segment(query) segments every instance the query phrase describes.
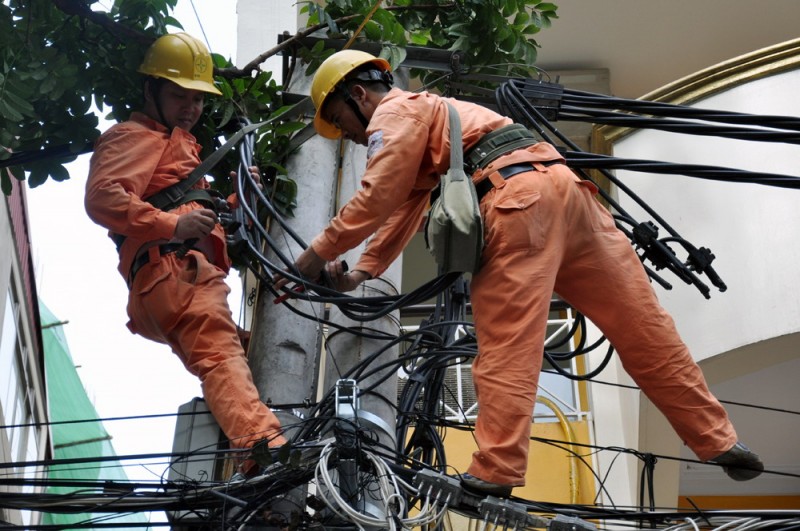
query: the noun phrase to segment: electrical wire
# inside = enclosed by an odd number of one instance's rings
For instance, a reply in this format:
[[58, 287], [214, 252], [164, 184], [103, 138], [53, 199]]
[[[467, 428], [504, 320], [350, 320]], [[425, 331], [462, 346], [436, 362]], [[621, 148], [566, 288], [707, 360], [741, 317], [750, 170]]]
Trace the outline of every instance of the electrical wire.
[[[445, 396], [454, 395], [444, 376], [456, 365], [469, 363], [478, 353], [473, 326], [467, 317], [468, 285], [461, 275], [441, 275], [408, 294], [350, 297], [296, 274], [291, 257], [281, 251], [274, 233], [279, 230], [285, 242], [307, 247], [249, 171], [254, 156], [255, 136], [251, 132], [239, 146], [240, 163], [234, 185], [240, 205], [225, 221], [230, 247], [239, 249], [245, 265], [261, 283], [261, 289], [279, 295], [271, 286], [271, 277], [278, 272], [306, 289], [303, 293], [291, 292], [292, 302], [282, 303], [286, 309], [330, 328], [330, 334], [352, 334], [386, 342], [353, 367], [339, 368], [340, 377], [374, 382], [358, 392], [392, 404], [395, 398], [378, 395], [377, 384], [403, 371], [408, 380], [396, 400], [396, 447], [379, 444], [374, 432], [355, 426], [362, 477], [359, 481], [381, 504], [384, 517], [376, 518], [356, 509], [340, 492], [341, 480], [333, 474], [344, 452], [342, 440], [300, 450], [311, 453], [301, 463], [272, 465], [258, 477], [236, 483], [194, 479], [148, 482], [116, 482], [0, 477], [0, 485], [38, 487], [65, 486], [76, 490], [67, 495], [0, 492], [0, 507], [59, 512], [169, 510], [227, 529], [243, 528], [259, 519], [264, 506], [294, 488], [314, 480], [319, 498], [331, 514], [363, 528], [377, 526], [395, 529], [442, 524], [449, 502], [423, 494], [409, 482], [416, 470], [432, 470], [443, 474], [449, 469], [443, 437], [444, 428], [472, 430], [465, 411], [459, 411], [459, 422], [444, 419]], [[796, 177], [735, 171], [722, 168], [619, 159], [582, 153], [569, 144], [545, 116], [553, 110], [547, 105], [539, 109], [528, 101], [532, 87], [513, 81], [496, 90], [498, 104], [520, 123], [526, 123], [549, 142], [551, 133], [570, 149], [564, 153], [570, 166], [593, 167], [608, 175], [622, 193], [629, 193], [669, 236], [659, 238], [605, 195], [614, 210], [618, 225], [655, 270], [667, 269], [708, 296], [708, 288], [697, 276], [704, 273], [720, 290], [725, 286], [710, 267], [711, 257], [684, 239], [606, 169], [619, 168], [681, 174], [711, 179], [797, 187]], [[593, 96], [564, 90], [560, 111], [563, 115], [712, 135], [717, 129], [686, 120], [717, 120], [737, 125], [721, 131], [738, 138], [796, 143], [800, 120], [775, 116], [758, 123], [746, 115], [679, 108]], [[645, 488], [649, 488], [648, 510], [629, 511], [611, 507], [549, 504], [518, 499], [530, 512], [567, 515], [627, 526], [647, 522], [662, 529], [698, 529], [697, 513], [656, 512], [651, 490], [656, 459], [679, 459], [640, 453], [633, 449], [584, 446], [588, 449], [634, 455], [651, 463], [642, 475], [640, 501], [643, 505]], [[587, 375], [575, 376], [558, 365], [602, 347], [604, 338], [588, 343], [585, 318], [578, 314], [565, 332], [545, 347], [545, 357], [559, 375], [595, 381], [614, 350], [610, 345], [599, 367]], [[390, 331], [344, 326], [296, 303], [336, 305], [345, 316], [359, 323], [365, 323], [435, 298], [432, 314], [413, 332]], [[290, 428], [292, 446], [322, 440], [342, 421], [336, 415], [335, 393], [331, 389], [314, 404], [302, 404], [310, 409], [308, 416]], [[729, 513], [703, 512], [703, 527], [712, 522], [720, 530], [795, 529], [800, 515], [753, 513], [733, 520]], [[113, 457], [114, 462], [146, 458], [168, 459], [172, 466], [179, 461], [235, 455], [214, 449], [187, 453]], [[84, 460], [57, 460], [13, 464], [13, 469], [101, 464], [113, 459], [92, 458]], [[562, 447], [586, 466], [590, 465], [574, 448], [578, 442], [531, 439]], [[382, 354], [395, 346], [402, 350], [395, 360], [377, 363]], [[680, 245], [689, 257], [683, 262], [670, 245]], [[638, 109], [652, 115], [638, 120], [626, 115]], [[680, 118], [658, 121], [651, 116], [674, 113]], [[98, 529], [113, 525], [101, 518], [91, 521]], [[612, 104], [624, 112], [603, 110]], [[419, 502], [413, 517], [409, 516], [414, 502]], [[648, 268], [651, 277], [666, 282]]]

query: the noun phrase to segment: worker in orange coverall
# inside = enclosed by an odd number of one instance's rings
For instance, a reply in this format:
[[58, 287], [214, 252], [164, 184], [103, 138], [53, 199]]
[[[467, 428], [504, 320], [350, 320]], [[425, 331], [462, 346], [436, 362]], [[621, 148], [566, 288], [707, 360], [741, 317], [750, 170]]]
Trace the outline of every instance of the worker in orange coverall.
[[[626, 236], [616, 228], [612, 216], [594, 199], [595, 185], [576, 177], [552, 145], [531, 140], [524, 148], [510, 148], [492, 160], [480, 160], [471, 149], [489, 133], [509, 125], [511, 120], [481, 106], [427, 93], [413, 93], [391, 88], [390, 66], [384, 60], [359, 51], [345, 50], [332, 55], [320, 66], [312, 82], [311, 95], [316, 107], [315, 128], [323, 137], [348, 139], [368, 147], [368, 160], [360, 189], [294, 263], [302, 275], [315, 280], [325, 268], [340, 290], [350, 291], [367, 279], [381, 275], [417, 231], [429, 205], [431, 193], [450, 166], [450, 150], [447, 100], [460, 114], [465, 160], [478, 160], [472, 178], [480, 194], [485, 243], [479, 271], [471, 279], [471, 298], [479, 352], [472, 367], [479, 408], [474, 434], [479, 448], [461, 482], [468, 489], [504, 497], [524, 482], [532, 416], [543, 357], [544, 334], [553, 291], [599, 326], [616, 349], [627, 372], [669, 420], [674, 429], [701, 460], [722, 464], [733, 479], [744, 480], [757, 476], [764, 469], [760, 459], [737, 440], [737, 435], [723, 407], [710, 392], [701, 371], [677, 333], [672, 320], [658, 302], [643, 267]], [[353, 270], [345, 271], [337, 257], [373, 235]], [[274, 276], [278, 288], [288, 281], [281, 275]]]
[[[205, 94], [221, 94], [213, 84], [211, 56], [202, 42], [182, 32], [159, 38], [148, 50], [139, 71], [145, 74], [143, 112], [133, 112], [128, 121], [114, 125], [96, 141], [86, 188], [85, 207], [92, 220], [106, 228], [119, 247], [119, 271], [129, 285], [128, 326], [132, 332], [170, 346], [190, 372], [201, 379], [205, 402], [233, 447], [245, 449], [265, 440], [270, 447], [284, 444], [280, 423], [274, 413], [261, 401], [250, 372], [240, 337], [227, 302], [229, 288], [224, 280], [230, 268], [224, 233], [215, 213], [205, 201], [189, 201], [165, 212], [147, 202], [148, 198], [183, 179], [200, 163], [200, 146], [190, 131], [201, 117]], [[201, 178], [195, 188], [209, 189], [208, 181]], [[185, 240], [197, 240], [183, 256]], [[251, 472], [255, 465], [248, 460], [242, 472]], [[257, 168], [250, 169], [257, 176]]]

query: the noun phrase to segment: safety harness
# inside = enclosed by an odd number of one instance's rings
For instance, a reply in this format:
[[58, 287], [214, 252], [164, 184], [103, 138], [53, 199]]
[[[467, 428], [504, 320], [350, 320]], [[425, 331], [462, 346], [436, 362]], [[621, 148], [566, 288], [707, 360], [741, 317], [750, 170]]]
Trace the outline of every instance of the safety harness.
[[[216, 201], [223, 199], [210, 190], [193, 188], [222, 158], [227, 152], [247, 134], [271, 121], [270, 120], [253, 124], [247, 125], [238, 131], [220, 147], [199, 164], [186, 178], [150, 196], [144, 200], [163, 211], [169, 211], [189, 202], [195, 201], [213, 210], [217, 210]], [[111, 237], [115, 243], [119, 252], [127, 236], [112, 232]]]
[[[482, 169], [501, 156], [519, 149], [535, 145], [537, 141], [531, 132], [521, 124], [510, 124], [486, 134], [471, 148], [464, 155], [465, 159], [464, 166], [468, 174], [474, 173], [478, 169]], [[536, 169], [536, 164], [546, 167], [562, 162], [558, 160], [551, 160], [538, 163], [526, 162], [511, 165], [498, 169], [497, 172], [505, 181], [517, 174]], [[495, 186], [490, 178], [485, 178], [475, 185], [478, 202]]]
[[484, 168], [501, 156], [519, 149], [531, 146], [538, 142], [530, 131], [521, 124], [509, 124], [484, 135], [478, 142], [465, 153], [465, 171], [470, 174], [481, 168]]

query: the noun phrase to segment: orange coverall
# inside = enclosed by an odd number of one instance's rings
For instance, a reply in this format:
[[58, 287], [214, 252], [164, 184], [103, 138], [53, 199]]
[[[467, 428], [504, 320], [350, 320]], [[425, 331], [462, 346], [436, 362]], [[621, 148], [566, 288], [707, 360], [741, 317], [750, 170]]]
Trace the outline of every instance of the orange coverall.
[[[495, 186], [481, 201], [485, 241], [480, 271], [472, 277], [471, 294], [479, 353], [472, 366], [479, 408], [475, 431], [478, 447], [468, 472], [486, 481], [506, 485], [524, 486], [531, 421], [542, 363], [547, 317], [553, 291], [593, 321], [614, 345], [627, 372], [667, 418], [675, 430], [700, 459], [708, 460], [728, 450], [738, 439], [726, 412], [709, 390], [702, 373], [676, 331], [672, 319], [659, 304], [644, 269], [626, 236], [615, 228], [612, 215], [593, 198], [597, 188], [578, 177], [562, 163], [502, 179], [496, 169], [526, 161], [539, 162], [563, 159], [551, 144], [542, 143], [504, 155], [472, 176], [474, 183], [489, 177]], [[330, 261], [374, 234], [355, 268], [375, 277], [383, 273], [417, 231], [429, 205], [430, 193], [450, 165], [449, 125], [446, 105], [441, 97], [426, 93], [414, 94], [394, 88], [382, 99], [368, 125], [368, 161], [361, 188], [312, 243], [315, 253]], [[485, 134], [510, 123], [509, 119], [475, 104], [448, 99], [460, 114], [465, 152]]]
[[[173, 236], [179, 214], [204, 207], [192, 201], [166, 213], [143, 200], [184, 178], [200, 163], [200, 148], [193, 135], [179, 128], [169, 131], [161, 124], [140, 113], [132, 113], [130, 121], [114, 125], [96, 141], [86, 188], [85, 207], [91, 219], [111, 232], [127, 236], [120, 250], [119, 271], [129, 284], [128, 327], [133, 333], [170, 346], [190, 372], [200, 378], [207, 405], [234, 448], [247, 448], [264, 438], [273, 446], [285, 443], [278, 418], [259, 398], [227, 301], [230, 289], [224, 281], [230, 267], [223, 230], [218, 223], [205, 242], [201, 242], [203, 251], [191, 250], [182, 260], [173, 253], [159, 256], [157, 244], [167, 244]], [[144, 251], [151, 258], [129, 282], [129, 272], [135, 257]], [[197, 186], [208, 189], [208, 183], [202, 178]]]

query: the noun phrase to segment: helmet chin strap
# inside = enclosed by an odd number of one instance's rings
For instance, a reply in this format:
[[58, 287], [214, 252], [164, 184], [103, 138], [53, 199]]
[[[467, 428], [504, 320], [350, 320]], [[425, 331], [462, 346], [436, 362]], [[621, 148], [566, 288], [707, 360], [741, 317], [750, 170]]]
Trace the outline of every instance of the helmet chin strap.
[[153, 101], [158, 117], [159, 122], [167, 128], [171, 133], [174, 127], [168, 124], [164, 116], [162, 107], [159, 96], [164, 82], [156, 78], [151, 78], [148, 83], [148, 90]]
[[[356, 74], [348, 78], [348, 81], [358, 80], [363, 81], [376, 81], [384, 83], [387, 87], [391, 87], [393, 83], [393, 77], [391, 73], [387, 71], [382, 71], [375, 69], [370, 69]], [[339, 89], [343, 96], [345, 103], [350, 107], [365, 129], [366, 129], [369, 122], [360, 109], [350, 93], [346, 86], [340, 86]]]
[[345, 95], [345, 102], [352, 110], [361, 123], [365, 130], [366, 130], [369, 122], [362, 112], [355, 101], [349, 93], [348, 91]]

